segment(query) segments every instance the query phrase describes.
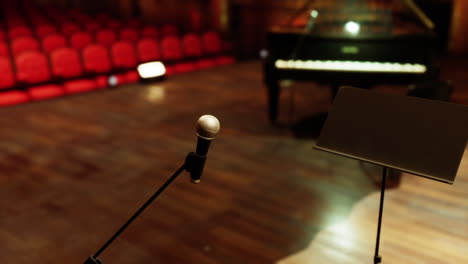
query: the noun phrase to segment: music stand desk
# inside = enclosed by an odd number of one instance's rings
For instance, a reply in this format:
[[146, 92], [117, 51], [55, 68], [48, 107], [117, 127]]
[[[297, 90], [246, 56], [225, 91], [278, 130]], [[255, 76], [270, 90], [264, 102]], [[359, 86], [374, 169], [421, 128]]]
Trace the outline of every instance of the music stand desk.
[[315, 148], [351, 158], [383, 166], [384, 168], [381, 195], [381, 200], [375, 258], [374, 263], [380, 263], [381, 259], [378, 255], [378, 249], [385, 182], [386, 169], [390, 168], [446, 183], [453, 184], [466, 146], [468, 135], [468, 106], [412, 97], [388, 95], [352, 87], [341, 87], [335, 99], [333, 105], [316, 144]]

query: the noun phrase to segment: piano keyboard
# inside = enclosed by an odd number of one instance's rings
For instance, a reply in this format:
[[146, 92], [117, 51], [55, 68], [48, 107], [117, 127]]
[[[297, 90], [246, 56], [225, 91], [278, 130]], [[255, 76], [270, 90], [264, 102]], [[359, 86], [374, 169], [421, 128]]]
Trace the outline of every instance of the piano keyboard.
[[309, 60], [280, 60], [275, 60], [275, 67], [279, 69], [287, 69], [310, 70], [335, 71], [358, 72], [371, 72], [394, 73], [422, 74], [426, 72], [427, 70], [426, 66], [421, 64], [404, 63], [380, 62], [351, 61]]

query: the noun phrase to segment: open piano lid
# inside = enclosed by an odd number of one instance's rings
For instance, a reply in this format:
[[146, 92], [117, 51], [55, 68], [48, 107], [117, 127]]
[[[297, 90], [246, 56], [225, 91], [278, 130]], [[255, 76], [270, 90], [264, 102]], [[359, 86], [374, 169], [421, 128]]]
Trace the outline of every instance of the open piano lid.
[[376, 1], [339, 0], [333, 2], [324, 1], [326, 2], [309, 1], [293, 15], [289, 19], [286, 24], [278, 27], [274, 27], [271, 31], [276, 32], [292, 32], [299, 33], [303, 32], [310, 18], [311, 11], [316, 10], [319, 14], [310, 33], [314, 35], [325, 37], [345, 37], [355, 38], [375, 36], [394, 36], [411, 34], [414, 35], [433, 35], [434, 24], [431, 20], [418, 6], [413, 0], [394, 0], [374, 2]]

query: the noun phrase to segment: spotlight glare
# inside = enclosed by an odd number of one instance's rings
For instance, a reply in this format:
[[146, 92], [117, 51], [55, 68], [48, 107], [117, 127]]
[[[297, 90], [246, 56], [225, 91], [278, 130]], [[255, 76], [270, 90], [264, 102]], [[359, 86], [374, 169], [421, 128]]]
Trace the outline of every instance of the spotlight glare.
[[351, 34], [355, 35], [359, 33], [360, 29], [360, 25], [357, 23], [353, 21], [350, 21], [346, 23], [344, 27], [345, 31], [349, 32]]
[[151, 62], [140, 64], [137, 68], [137, 70], [141, 78], [144, 79], [160, 77], [166, 74], [166, 69], [163, 63], [159, 61], [153, 61], [155, 62]]

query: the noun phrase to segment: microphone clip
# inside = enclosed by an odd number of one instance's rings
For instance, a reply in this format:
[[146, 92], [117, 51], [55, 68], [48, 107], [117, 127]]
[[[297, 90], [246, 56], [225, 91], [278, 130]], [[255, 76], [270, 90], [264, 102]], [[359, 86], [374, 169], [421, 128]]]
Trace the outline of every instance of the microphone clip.
[[193, 152], [190, 152], [187, 156], [185, 160], [185, 170], [191, 173], [191, 182], [196, 184], [200, 182], [200, 177], [202, 173], [206, 160], [206, 158], [208, 157], [199, 155]]

